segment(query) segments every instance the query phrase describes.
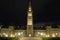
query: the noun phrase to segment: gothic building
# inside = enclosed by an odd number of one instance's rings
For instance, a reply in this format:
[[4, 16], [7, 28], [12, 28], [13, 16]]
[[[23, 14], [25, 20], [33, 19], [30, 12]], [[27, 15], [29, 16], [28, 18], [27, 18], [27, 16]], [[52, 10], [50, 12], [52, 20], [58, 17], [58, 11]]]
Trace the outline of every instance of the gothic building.
[[45, 37], [60, 37], [60, 30], [60, 26], [58, 26], [59, 28], [51, 28], [51, 26], [46, 26], [46, 30], [34, 30], [33, 27], [33, 13], [31, 5], [31, 3], [30, 1], [28, 10], [27, 15], [27, 26], [26, 30], [16, 30], [15, 31], [14, 26], [9, 26], [9, 28], [1, 28], [1, 25], [0, 28], [0, 37], [17, 37], [21, 38], [21, 40], [23, 39], [24, 40], [27, 38], [31, 39], [30, 38], [33, 40], [33, 38], [35, 39], [39, 39], [43, 40], [40, 38]]

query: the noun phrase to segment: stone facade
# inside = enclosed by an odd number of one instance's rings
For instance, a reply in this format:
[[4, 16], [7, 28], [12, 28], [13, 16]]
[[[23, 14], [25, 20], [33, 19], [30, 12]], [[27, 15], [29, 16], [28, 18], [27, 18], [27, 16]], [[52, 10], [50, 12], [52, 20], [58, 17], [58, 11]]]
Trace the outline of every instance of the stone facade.
[[[1, 28], [1, 25], [0, 28], [0, 36], [3, 37], [23, 37], [21, 36], [26, 37], [27, 37], [27, 30], [16, 30], [15, 31], [14, 26], [9, 26], [9, 28]], [[34, 37], [40, 37], [38, 36], [45, 37], [60, 37], [60, 25], [59, 28], [51, 28], [51, 26], [46, 26], [46, 30], [33, 30], [33, 33]]]

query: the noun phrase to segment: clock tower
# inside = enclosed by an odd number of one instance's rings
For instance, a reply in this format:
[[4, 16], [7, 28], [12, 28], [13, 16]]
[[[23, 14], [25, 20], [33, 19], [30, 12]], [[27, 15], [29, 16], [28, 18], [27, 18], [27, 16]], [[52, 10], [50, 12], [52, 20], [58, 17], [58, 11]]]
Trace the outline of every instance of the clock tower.
[[28, 37], [33, 36], [33, 18], [32, 11], [31, 2], [29, 2], [29, 6], [28, 10], [27, 14], [28, 12], [27, 17], [27, 36], [30, 36]]

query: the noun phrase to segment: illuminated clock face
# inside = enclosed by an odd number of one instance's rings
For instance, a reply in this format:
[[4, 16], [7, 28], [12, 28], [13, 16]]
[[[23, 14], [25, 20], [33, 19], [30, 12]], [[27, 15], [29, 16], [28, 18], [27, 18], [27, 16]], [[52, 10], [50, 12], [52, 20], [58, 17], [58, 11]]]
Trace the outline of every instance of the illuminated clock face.
[[31, 12], [29, 15], [28, 13], [28, 16], [32, 16]]

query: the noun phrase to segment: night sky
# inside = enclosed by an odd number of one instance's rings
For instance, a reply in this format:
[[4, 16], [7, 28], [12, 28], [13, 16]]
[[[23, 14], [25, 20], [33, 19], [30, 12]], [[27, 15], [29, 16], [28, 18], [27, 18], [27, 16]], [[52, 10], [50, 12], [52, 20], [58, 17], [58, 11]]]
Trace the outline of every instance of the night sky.
[[[0, 23], [7, 25], [8, 24], [13, 24], [22, 25], [26, 25], [27, 17], [27, 13], [29, 2], [29, 0], [0, 0]], [[58, 0], [31, 0], [32, 7], [33, 11], [33, 15], [34, 19], [33, 18], [34, 24], [40, 23], [44, 22], [43, 23], [51, 22], [58, 23], [60, 22], [60, 1]]]

